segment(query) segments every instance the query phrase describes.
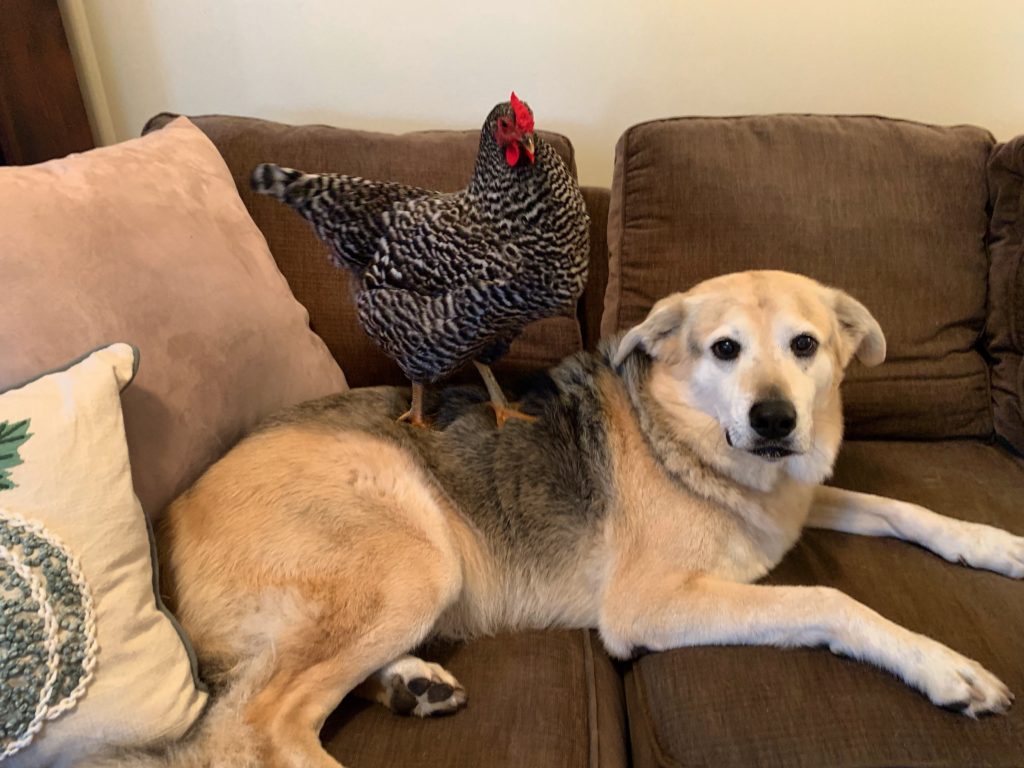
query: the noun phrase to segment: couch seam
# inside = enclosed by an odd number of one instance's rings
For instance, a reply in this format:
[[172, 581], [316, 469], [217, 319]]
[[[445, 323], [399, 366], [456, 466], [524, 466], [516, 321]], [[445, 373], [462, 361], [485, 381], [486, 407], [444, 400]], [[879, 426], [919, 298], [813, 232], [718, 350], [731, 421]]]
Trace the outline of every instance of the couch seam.
[[624, 276], [623, 267], [625, 260], [623, 251], [625, 240], [625, 230], [627, 218], [627, 210], [629, 171], [628, 173], [630, 137], [634, 128], [630, 127], [623, 135], [622, 170], [622, 176], [621, 199], [619, 209], [619, 228], [617, 249], [618, 253], [617, 271], [618, 271], [616, 304], [614, 332], [620, 331], [623, 299]]
[[[1014, 146], [1015, 142], [1010, 141], [998, 146], [994, 151], [994, 155], [1005, 152], [1010, 156], [1002, 163], [1006, 173], [1013, 181], [1016, 200], [1016, 209], [1013, 221], [1008, 223], [1009, 239], [1017, 238], [1019, 246], [1009, 259], [1016, 262], [1012, 269], [1011, 286], [1007, 289], [1006, 306], [1006, 320], [1009, 332], [1010, 342], [1016, 352], [1024, 351], [1024, 341], [1018, 321], [1024, 314], [1024, 309], [1018, 306], [1018, 292], [1012, 290], [1012, 285], [1020, 275], [1021, 263], [1024, 259], [1024, 167], [1017, 168], [1024, 165], [1024, 142], [1020, 142], [1018, 146]], [[1017, 156], [1020, 155], [1020, 164]]]
[[[1018, 339], [1017, 315], [1024, 314], [1024, 307], [1018, 306], [1021, 291], [1015, 290], [1011, 286], [1007, 292], [1012, 294], [1008, 302], [1008, 322], [1010, 326], [1010, 338], [1016, 349], [1004, 358], [1009, 359], [1015, 351], [1018, 358], [1014, 379], [1012, 383], [1015, 397], [1019, 421], [1024, 421], [1024, 389], [1021, 385], [1022, 378], [1021, 369], [1024, 365], [1024, 351]], [[1024, 243], [1016, 254], [1016, 263], [1013, 276], [1013, 284], [1020, 284], [1024, 279]], [[1024, 184], [1021, 185], [1022, 201], [1020, 216], [1024, 218]], [[993, 412], [993, 422], [995, 425], [995, 416]], [[994, 409], [995, 404], [993, 399], [992, 404]]]
[[989, 349], [988, 339], [991, 335], [991, 325], [993, 294], [992, 276], [994, 263], [991, 242], [993, 219], [995, 213], [991, 167], [993, 159], [1004, 144], [997, 142], [990, 148], [984, 166], [984, 178], [986, 190], [985, 206], [986, 216], [985, 231], [982, 241], [986, 262], [984, 310], [982, 326], [974, 344], [974, 350], [980, 355], [985, 366], [987, 403], [991, 421], [990, 440], [998, 436], [996, 404], [993, 384], [994, 368], [994, 359]]
[[[639, 663], [634, 662], [632, 666], [632, 684], [636, 692], [636, 700], [638, 705], [642, 710], [641, 714], [644, 728], [649, 736], [653, 750], [661, 768], [684, 768], [683, 764], [667, 754], [659, 740], [653, 725], [653, 719], [648, 704], [646, 689]], [[631, 723], [634, 718], [630, 718]]]
[[600, 747], [598, 733], [599, 724], [597, 698], [596, 669], [591, 636], [589, 630], [582, 628], [583, 641], [585, 686], [587, 693], [588, 707], [587, 711], [588, 723], [588, 765], [592, 768], [600, 768]]
[[1019, 306], [1020, 291], [1013, 291], [1013, 286], [1021, 276], [1022, 268], [1024, 261], [1024, 176], [1018, 175], [1018, 198], [1016, 230], [1020, 233], [1021, 244], [1015, 256], [1016, 264], [1014, 269], [1013, 280], [1008, 290], [1009, 293], [1007, 311], [1011, 342], [1018, 352], [1024, 351], [1024, 341], [1019, 323], [1020, 319], [1024, 316], [1024, 307]]
[[[986, 239], [990, 257], [989, 295], [1000, 300], [1008, 339], [1006, 348], [993, 350], [986, 339], [985, 352], [992, 358], [991, 363], [1001, 359], [1007, 364], [1009, 380], [1001, 390], [1006, 398], [1005, 407], [1010, 410], [1010, 422], [1016, 422], [1016, 426], [1011, 425], [1011, 432], [1019, 430], [1024, 414], [1024, 381], [1021, 374], [1024, 366], [1024, 305], [1021, 298], [1024, 292], [1016, 288], [1024, 279], [1024, 139], [1018, 138], [995, 146], [989, 161], [987, 178], [993, 209], [989, 223], [989, 236], [992, 232], [992, 218], [995, 214], [993, 182], [993, 168], [1006, 175], [1009, 188], [1007, 196], [1011, 201], [1012, 218], [1006, 224], [1006, 232], [1001, 256], [1007, 263], [1007, 283], [997, 293], [991, 283], [991, 271], [994, 265], [991, 243]], [[990, 404], [992, 409], [994, 431], [999, 438], [1007, 439], [1000, 429], [996, 416], [997, 398], [993, 380], [994, 369], [990, 363]], [[991, 316], [992, 307], [990, 303], [986, 320]]]
[[[1017, 178], [1018, 190], [1017, 214], [1014, 228], [1019, 234], [1020, 244], [1014, 257], [1016, 261], [1010, 286], [1007, 287], [1006, 317], [1009, 330], [1010, 342], [1018, 356], [1024, 354], [1024, 331], [1020, 326], [1020, 321], [1024, 314], [1024, 308], [1020, 301], [1022, 291], [1013, 288], [1024, 280], [1024, 173], [1019, 171], [1013, 174]], [[1020, 357], [1017, 362], [1017, 369], [1014, 373], [1013, 386], [1019, 420], [1024, 418], [1024, 392], [1021, 387], [1021, 368], [1024, 364], [1024, 357]], [[1024, 146], [1021, 146], [1019, 154], [1024, 160]]]
[[579, 185], [579, 170], [577, 166], [575, 147], [571, 140], [565, 135], [552, 132], [554, 135], [558, 135], [565, 140], [569, 148], [569, 156], [573, 174], [574, 176], [578, 187]]

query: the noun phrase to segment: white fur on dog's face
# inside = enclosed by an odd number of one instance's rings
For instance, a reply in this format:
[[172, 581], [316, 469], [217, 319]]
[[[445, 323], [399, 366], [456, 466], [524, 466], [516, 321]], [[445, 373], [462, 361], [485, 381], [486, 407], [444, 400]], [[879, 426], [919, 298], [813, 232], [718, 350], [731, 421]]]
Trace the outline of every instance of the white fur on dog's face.
[[[801, 482], [819, 483], [829, 475], [843, 434], [839, 387], [846, 366], [854, 355], [869, 366], [883, 361], [886, 342], [878, 324], [862, 304], [844, 293], [793, 273], [763, 271], [738, 273], [706, 281], [683, 294], [674, 294], [657, 303], [645, 320], [624, 335], [616, 357], [619, 362], [636, 346], [641, 346], [655, 359], [651, 391], [674, 418], [680, 435], [717, 466], [740, 481], [757, 488], [769, 488], [782, 470]], [[751, 424], [751, 407], [766, 401], [786, 402], [795, 410], [795, 428], [783, 437], [765, 438]]]

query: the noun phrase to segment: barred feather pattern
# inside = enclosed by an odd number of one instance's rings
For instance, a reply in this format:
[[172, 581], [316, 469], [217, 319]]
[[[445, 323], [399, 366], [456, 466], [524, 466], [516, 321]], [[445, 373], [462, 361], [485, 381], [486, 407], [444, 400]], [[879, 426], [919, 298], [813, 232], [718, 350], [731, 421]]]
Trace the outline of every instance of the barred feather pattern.
[[439, 380], [473, 359], [489, 364], [499, 358], [527, 324], [546, 317], [572, 313], [586, 283], [589, 252], [589, 219], [579, 187], [556, 151], [539, 137], [535, 137], [535, 164], [522, 157], [517, 165], [509, 166], [494, 134], [498, 117], [512, 114], [508, 103], [496, 105], [483, 126], [475, 170], [468, 187], [456, 193], [440, 193], [403, 185], [338, 174], [308, 174], [272, 165], [259, 165], [253, 175], [253, 188], [291, 205], [312, 224], [318, 236], [330, 246], [336, 265], [355, 271], [360, 279], [355, 298], [359, 320], [370, 337], [396, 361], [410, 381], [424, 384]]

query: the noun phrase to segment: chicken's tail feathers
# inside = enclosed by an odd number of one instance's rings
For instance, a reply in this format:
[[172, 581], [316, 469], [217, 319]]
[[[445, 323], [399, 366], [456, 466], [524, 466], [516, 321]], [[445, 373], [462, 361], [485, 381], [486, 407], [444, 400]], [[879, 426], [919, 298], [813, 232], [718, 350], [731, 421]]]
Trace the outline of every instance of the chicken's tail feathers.
[[266, 195], [281, 200], [285, 199], [288, 189], [293, 183], [308, 175], [300, 171], [270, 163], [261, 163], [254, 168], [251, 177], [251, 187], [256, 193]]

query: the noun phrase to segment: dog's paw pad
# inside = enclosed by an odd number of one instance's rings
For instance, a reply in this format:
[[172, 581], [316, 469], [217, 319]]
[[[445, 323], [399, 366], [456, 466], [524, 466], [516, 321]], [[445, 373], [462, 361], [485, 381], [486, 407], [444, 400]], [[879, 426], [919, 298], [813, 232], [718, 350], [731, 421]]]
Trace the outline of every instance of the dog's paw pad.
[[453, 697], [455, 690], [451, 685], [444, 683], [436, 683], [431, 684], [427, 692], [427, 700], [431, 703], [436, 703], [445, 701]]
[[388, 678], [383, 703], [397, 714], [427, 717], [454, 713], [466, 704], [467, 698], [465, 691], [455, 678], [449, 672], [439, 665], [411, 657], [394, 665]]
[[419, 677], [414, 679], [407, 684], [408, 690], [412, 692], [415, 696], [420, 696], [428, 690], [431, 686], [431, 679], [424, 677]]
[[395, 714], [407, 715], [411, 714], [419, 703], [417, 697], [404, 686], [399, 685], [390, 687], [386, 704]]

